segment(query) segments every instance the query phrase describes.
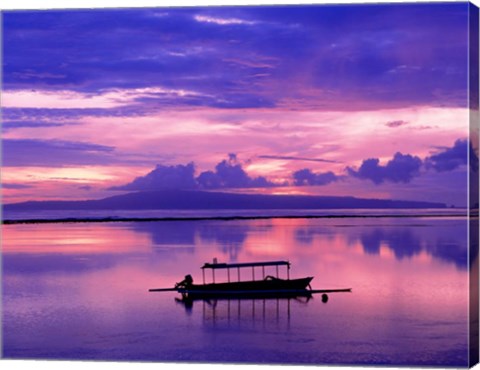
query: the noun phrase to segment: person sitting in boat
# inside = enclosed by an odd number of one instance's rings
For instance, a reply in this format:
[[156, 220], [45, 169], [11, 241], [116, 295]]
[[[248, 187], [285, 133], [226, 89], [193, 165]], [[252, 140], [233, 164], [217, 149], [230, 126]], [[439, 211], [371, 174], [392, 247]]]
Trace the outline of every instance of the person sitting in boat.
[[186, 275], [184, 279], [184, 280], [175, 284], [175, 288], [182, 287], [186, 288], [192, 285], [193, 283], [193, 279], [191, 275]]
[[277, 277], [271, 276], [273, 275], [269, 275], [265, 277], [264, 280], [271, 281], [275, 280], [279, 280], [279, 278]]

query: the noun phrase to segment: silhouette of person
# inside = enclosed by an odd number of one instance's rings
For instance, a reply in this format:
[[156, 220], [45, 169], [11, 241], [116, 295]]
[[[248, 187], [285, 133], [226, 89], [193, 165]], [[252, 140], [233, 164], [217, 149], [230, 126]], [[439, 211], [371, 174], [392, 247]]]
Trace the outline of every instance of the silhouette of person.
[[184, 279], [180, 282], [175, 284], [175, 288], [180, 287], [184, 287], [186, 288], [192, 285], [193, 283], [193, 279], [191, 275], [186, 275]]

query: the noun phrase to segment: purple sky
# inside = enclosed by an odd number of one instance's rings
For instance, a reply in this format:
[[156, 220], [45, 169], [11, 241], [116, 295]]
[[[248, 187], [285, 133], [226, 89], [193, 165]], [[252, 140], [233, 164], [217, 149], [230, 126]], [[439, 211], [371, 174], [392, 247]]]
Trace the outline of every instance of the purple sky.
[[4, 49], [3, 62], [3, 188], [5, 202], [33, 199], [76, 199], [97, 198], [126, 191], [171, 188], [275, 193], [295, 193], [439, 201], [460, 206], [466, 205], [468, 136], [468, 2], [374, 5], [163, 8], [146, 9], [59, 11], [4, 11], [3, 16]]

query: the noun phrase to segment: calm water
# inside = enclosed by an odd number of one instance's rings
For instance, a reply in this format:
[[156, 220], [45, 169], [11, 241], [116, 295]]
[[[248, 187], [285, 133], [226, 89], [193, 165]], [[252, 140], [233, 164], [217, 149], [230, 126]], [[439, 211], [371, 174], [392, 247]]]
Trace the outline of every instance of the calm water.
[[[367, 364], [467, 366], [468, 333], [467, 226], [464, 218], [391, 219], [282, 219], [227, 221], [194, 221], [9, 225], [3, 225], [3, 353], [6, 358], [74, 359], [217, 362]], [[195, 302], [191, 309], [176, 300], [177, 292], [149, 293], [148, 288], [169, 287], [191, 272], [196, 282], [202, 281], [199, 266], [215, 257], [221, 262], [242, 262], [287, 259], [292, 262], [291, 277], [314, 276], [313, 289], [352, 288], [352, 293], [330, 294], [328, 303], [322, 303], [319, 295], [308, 301], [278, 300]]]
[[225, 209], [217, 210], [46, 210], [24, 211], [4, 211], [3, 216], [4, 220], [49, 219], [63, 219], [67, 218], [80, 219], [119, 218], [207, 218], [217, 217], [221, 218], [230, 217], [270, 217], [299, 216], [338, 216], [349, 215], [358, 216], [409, 215], [416, 214], [436, 216], [440, 215], [445, 216], [466, 216], [468, 211], [464, 208], [439, 208], [435, 209], [316, 209], [318, 210], [292, 209], [252, 210]]

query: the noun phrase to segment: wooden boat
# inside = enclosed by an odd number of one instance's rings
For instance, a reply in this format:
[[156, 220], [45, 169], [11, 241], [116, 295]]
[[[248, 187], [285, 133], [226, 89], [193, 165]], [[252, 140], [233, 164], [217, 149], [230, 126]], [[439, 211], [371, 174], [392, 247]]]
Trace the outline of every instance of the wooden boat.
[[[290, 279], [290, 262], [286, 261], [255, 262], [251, 263], [218, 263], [215, 259], [213, 263], [205, 263], [202, 267], [203, 284], [194, 284], [191, 276], [187, 275], [184, 280], [176, 284], [174, 289], [152, 289], [149, 291], [154, 291], [175, 290], [184, 295], [205, 297], [208, 296], [231, 296], [280, 294], [284, 294], [306, 292], [309, 285], [313, 277], [309, 277], [297, 279]], [[215, 272], [221, 269], [227, 271], [227, 282], [215, 282]], [[240, 269], [250, 268], [252, 276], [250, 280], [241, 280], [241, 276]], [[279, 266], [286, 266], [287, 270], [287, 279], [279, 278]], [[265, 275], [265, 268], [269, 266], [274, 266], [276, 270], [276, 276]], [[212, 276], [212, 283], [205, 283], [205, 270], [211, 270]], [[232, 270], [236, 271], [237, 281], [231, 281]], [[262, 274], [259, 276], [257, 272], [261, 268]], [[258, 277], [260, 278], [256, 279], [255, 273], [256, 269]]]
[[[224, 296], [255, 295], [273, 295], [294, 293], [295, 294], [306, 290], [313, 278], [314, 277], [308, 277], [300, 279], [290, 279], [290, 262], [286, 261], [259, 262], [245, 263], [217, 263], [215, 260], [214, 263], [206, 263], [202, 266], [203, 284], [195, 284], [181, 283], [177, 286], [179, 292], [187, 294], [190, 296], [194, 295], [209, 296], [220, 295]], [[227, 282], [219, 283], [215, 282], [215, 271], [220, 269], [227, 270]], [[251, 280], [240, 281], [240, 269], [251, 268], [252, 275]], [[279, 278], [278, 266], [286, 266], [287, 270], [287, 279]], [[269, 275], [265, 275], [265, 267], [273, 265], [276, 269], [276, 276]], [[205, 284], [205, 270], [212, 270], [212, 277], [213, 283]], [[255, 279], [255, 268], [262, 268], [262, 273], [259, 279]], [[231, 271], [232, 269], [237, 271], [237, 281], [231, 281]]]
[[[174, 288], [169, 288], [149, 289], [150, 292], [171, 291], [176, 291], [182, 294], [183, 298], [196, 299], [219, 298], [285, 298], [303, 296], [310, 296], [314, 293], [321, 293], [342, 292], [351, 291], [347, 289], [312, 290], [310, 284], [314, 277], [309, 277], [294, 279], [290, 279], [290, 262], [286, 261], [277, 261], [242, 263], [218, 263], [215, 258], [213, 263], [206, 263], [201, 267], [203, 280], [203, 284], [194, 284], [192, 276], [188, 274], [183, 281], [176, 283]], [[218, 270], [227, 270], [227, 282], [216, 282], [215, 272]], [[241, 279], [241, 269], [251, 269], [251, 280], [245, 280]], [[276, 272], [276, 276], [268, 275], [265, 274], [265, 267], [275, 267]], [[286, 278], [279, 278], [279, 266], [286, 266]], [[206, 283], [205, 270], [211, 270], [212, 278], [212, 282]], [[232, 272], [235, 276], [235, 271], [237, 276], [236, 280], [232, 282]], [[258, 268], [261, 268], [261, 274], [259, 274]]]

